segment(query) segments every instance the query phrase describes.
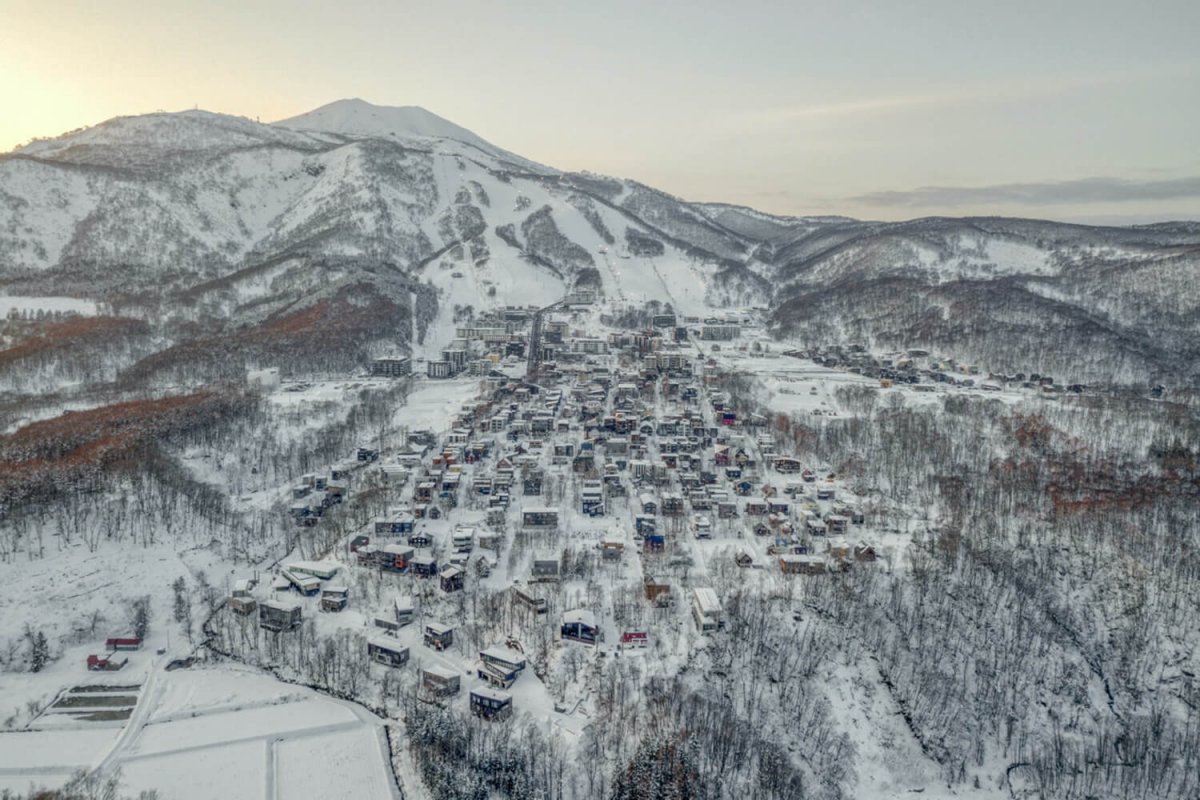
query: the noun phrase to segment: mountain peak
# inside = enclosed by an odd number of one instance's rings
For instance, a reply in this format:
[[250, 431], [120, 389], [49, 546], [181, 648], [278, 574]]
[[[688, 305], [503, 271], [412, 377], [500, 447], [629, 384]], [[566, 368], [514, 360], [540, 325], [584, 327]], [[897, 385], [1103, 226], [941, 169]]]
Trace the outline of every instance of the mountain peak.
[[512, 158], [511, 154], [491, 144], [471, 131], [418, 106], [384, 106], [371, 103], [360, 98], [349, 98], [332, 102], [306, 113], [272, 123], [276, 127], [298, 130], [315, 131], [353, 136], [450, 139], [470, 145], [490, 154]]

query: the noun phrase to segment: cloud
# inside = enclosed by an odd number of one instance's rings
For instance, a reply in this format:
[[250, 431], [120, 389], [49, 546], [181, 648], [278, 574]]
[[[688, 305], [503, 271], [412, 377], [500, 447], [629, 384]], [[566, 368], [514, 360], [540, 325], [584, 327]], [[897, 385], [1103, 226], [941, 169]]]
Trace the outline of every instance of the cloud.
[[1095, 177], [1064, 181], [1002, 184], [973, 187], [924, 187], [903, 191], [878, 191], [851, 197], [850, 201], [878, 207], [944, 207], [1012, 204], [1043, 205], [1109, 203], [1174, 200], [1200, 197], [1200, 176], [1157, 180], [1136, 180], [1107, 177]]
[[1196, 75], [1196, 65], [1168, 63], [1133, 69], [1095, 71], [1084, 74], [1039, 75], [952, 83], [932, 91], [924, 90], [883, 95], [817, 100], [754, 110], [737, 116], [740, 125], [752, 127], [773, 127], [813, 121], [870, 118], [917, 112], [927, 112], [939, 108], [961, 108], [991, 104], [1022, 103], [1029, 101], [1180, 77]]

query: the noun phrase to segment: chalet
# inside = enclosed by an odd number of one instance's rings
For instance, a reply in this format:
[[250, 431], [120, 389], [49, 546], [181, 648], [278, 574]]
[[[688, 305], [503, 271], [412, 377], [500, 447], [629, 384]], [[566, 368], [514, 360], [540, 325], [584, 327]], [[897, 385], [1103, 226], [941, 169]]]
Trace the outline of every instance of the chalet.
[[620, 645], [623, 649], [634, 648], [646, 648], [648, 645], [648, 632], [644, 630], [635, 630], [631, 631], [625, 631], [621, 633]]
[[579, 474], [592, 473], [595, 469], [595, 452], [591, 449], [577, 451], [572, 461], [572, 471]]
[[450, 471], [443, 474], [438, 490], [439, 497], [449, 497], [457, 492], [461, 484], [462, 475], [458, 472]]
[[300, 626], [302, 619], [302, 607], [297, 603], [271, 600], [260, 603], [258, 607], [259, 615], [259, 627], [276, 632], [289, 631]]
[[714, 465], [717, 467], [728, 467], [731, 463], [731, 451], [729, 445], [717, 445], [714, 451]]
[[794, 574], [815, 575], [824, 574], [827, 570], [827, 562], [822, 556], [807, 554], [783, 554], [778, 557], [781, 571], [785, 574]]
[[546, 598], [537, 596], [529, 589], [518, 585], [513, 587], [513, 592], [514, 602], [524, 606], [532, 610], [537, 614], [542, 614], [548, 612], [548, 603]]
[[781, 499], [775, 499], [773, 498], [768, 500], [767, 505], [768, 514], [786, 516], [790, 514], [791, 506], [789, 501]]
[[127, 636], [129, 637], [109, 637], [106, 641], [106, 649], [112, 652], [119, 651], [134, 651], [142, 649], [143, 640], [139, 637]]
[[413, 502], [432, 502], [433, 498], [438, 486], [437, 482], [430, 480], [426, 480], [418, 483], [414, 489]]
[[293, 589], [301, 594], [305, 596], [312, 596], [318, 594], [321, 587], [320, 580], [314, 576], [296, 572], [288, 568], [281, 569], [280, 576], [284, 582], [285, 587]]
[[[432, 532], [426, 530], [416, 530], [407, 537], [407, 543], [410, 547], [417, 548], [427, 548], [432, 546], [433, 542]], [[430, 518], [436, 518], [432, 514]]]
[[816, 496], [818, 500], [826, 501], [833, 500], [836, 494], [834, 489], [830, 487], [822, 487], [817, 490]]
[[697, 625], [701, 632], [706, 632], [718, 629], [723, 626], [721, 603], [715, 591], [708, 587], [696, 587], [693, 591], [692, 613]]
[[360, 462], [373, 462], [378, 460], [379, 456], [379, 452], [378, 448], [366, 445], [360, 445], [356, 451], [356, 460]]
[[368, 656], [374, 661], [389, 667], [399, 667], [408, 662], [410, 653], [409, 648], [401, 645], [386, 637], [374, 637], [368, 639], [367, 648]]
[[658, 552], [665, 549], [665, 534], [656, 530], [651, 530], [643, 534], [643, 550], [647, 552]]
[[455, 529], [452, 535], [451, 542], [455, 550], [461, 552], [469, 552], [473, 549], [475, 538], [475, 529], [469, 526], [459, 525]]
[[584, 609], [578, 609], [564, 612], [560, 629], [560, 635], [563, 640], [569, 640], [594, 645], [602, 638], [599, 627], [592, 612]]
[[617, 561], [621, 559], [624, 551], [624, 542], [618, 539], [612, 538], [607, 538], [601, 541], [600, 546], [602, 560], [607, 561]]
[[324, 612], [339, 612], [343, 610], [348, 606], [349, 594], [349, 588], [342, 586], [328, 586], [323, 589], [320, 602], [320, 610]]
[[700, 515], [693, 518], [692, 531], [696, 539], [708, 539], [712, 537], [712, 521], [706, 516]]
[[506, 693], [485, 687], [481, 687], [470, 691], [470, 707], [473, 715], [488, 720], [501, 721], [510, 717], [513, 713], [512, 696]]
[[522, 510], [522, 527], [526, 529], [535, 529], [553, 531], [558, 529], [558, 510], [550, 507], [535, 507]]
[[436, 557], [430, 554], [422, 554], [411, 559], [410, 563], [414, 574], [423, 577], [434, 577], [438, 575], [438, 563]]
[[287, 568], [290, 572], [305, 575], [310, 575], [322, 580], [329, 580], [336, 576], [339, 568], [336, 564], [325, 562], [301, 561], [288, 564]]
[[737, 505], [733, 502], [719, 502], [717, 505], [717, 515], [719, 519], [732, 519], [737, 517]]
[[555, 582], [559, 580], [560, 570], [560, 558], [553, 555], [535, 555], [533, 559], [531, 573], [531, 580], [539, 582]]
[[605, 515], [605, 509], [603, 485], [600, 481], [584, 481], [580, 489], [580, 510], [585, 516], [598, 517]]
[[405, 513], [375, 520], [374, 531], [376, 535], [404, 535], [411, 534], [415, 528], [415, 517], [411, 514]]
[[838, 560], [846, 560], [850, 558], [851, 552], [851, 546], [843, 539], [834, 539], [827, 542], [826, 547], [829, 557]]
[[423, 633], [423, 639], [426, 646], [438, 651], [444, 650], [452, 645], [454, 640], [454, 629], [450, 626], [435, 622], [430, 622], [425, 625]]
[[644, 595], [646, 599], [656, 603], [658, 605], [665, 605], [669, 600], [668, 596], [671, 591], [670, 584], [657, 582], [653, 578], [645, 577], [643, 583]]
[[842, 535], [848, 532], [849, 518], [841, 515], [828, 515], [825, 520], [828, 530], [830, 534]]
[[655, 517], [646, 515], [637, 515], [635, 518], [635, 532], [640, 535], [647, 535], [655, 532], [657, 525]]
[[[377, 564], [376, 557], [376, 547], [373, 545], [360, 545], [354, 549], [354, 557], [360, 566], [373, 566]], [[361, 539], [366, 539], [366, 536], [362, 536]]]
[[681, 516], [685, 513], [684, 499], [682, 495], [675, 493], [663, 493], [661, 503], [661, 513], [665, 516]]
[[646, 493], [642, 493], [639, 497], [639, 502], [643, 514], [650, 515], [655, 515], [658, 510], [658, 504], [653, 495]]
[[415, 615], [415, 611], [413, 599], [409, 596], [402, 596], [395, 599], [393, 603], [394, 616], [397, 625], [402, 626], [410, 624], [413, 620]]
[[801, 472], [802, 467], [798, 459], [780, 456], [775, 459], [773, 466], [776, 471], [783, 474], [796, 474]]
[[378, 568], [385, 571], [401, 573], [407, 572], [414, 556], [414, 551], [412, 547], [395, 543], [391, 543], [375, 550], [375, 560]]
[[525, 657], [520, 653], [506, 647], [494, 646], [479, 652], [480, 659], [477, 669], [477, 676], [492, 685], [501, 688], [507, 689], [515, 682], [527, 665]]
[[861, 562], [874, 562], [877, 557], [877, 553], [875, 547], [865, 542], [861, 542], [853, 547], [853, 555], [855, 560]]
[[450, 593], [462, 590], [464, 585], [464, 574], [463, 570], [456, 566], [448, 566], [441, 571], [440, 578], [440, 584], [443, 592]]
[[254, 613], [257, 607], [256, 600], [252, 597], [231, 596], [227, 602], [229, 607], [232, 612], [243, 616], [248, 616]]
[[121, 669], [128, 664], [128, 658], [118, 658], [114, 656], [101, 656], [93, 654], [87, 657], [86, 663], [88, 671], [116, 671]]
[[810, 536], [824, 536], [828, 534], [828, 526], [824, 521], [816, 517], [810, 517], [806, 522], [806, 530]]
[[744, 505], [744, 512], [746, 516], [755, 517], [766, 516], [769, 512], [769, 507], [767, 502], [758, 500], [747, 500]]
[[524, 477], [522, 483], [523, 496], [539, 496], [542, 494], [544, 481], [544, 473], [538, 469], [527, 473]]
[[421, 669], [421, 687], [423, 691], [430, 695], [438, 697], [452, 696], [460, 691], [460, 675], [453, 671], [436, 665], [432, 665]]
[[393, 619], [387, 617], [375, 616], [372, 622], [373, 626], [384, 631], [387, 635], [396, 636], [402, 626]]
[[753, 482], [747, 479], [743, 478], [734, 483], [733, 487], [735, 494], [742, 496], [746, 496], [751, 494], [754, 488]]

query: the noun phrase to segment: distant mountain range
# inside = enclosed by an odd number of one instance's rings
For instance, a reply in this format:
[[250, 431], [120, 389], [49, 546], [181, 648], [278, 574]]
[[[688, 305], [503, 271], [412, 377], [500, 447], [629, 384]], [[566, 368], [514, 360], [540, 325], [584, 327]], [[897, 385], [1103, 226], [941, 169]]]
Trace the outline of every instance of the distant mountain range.
[[556, 170], [511, 153], [424, 109], [383, 107], [346, 99], [271, 125], [198, 110], [120, 118], [54, 139], [39, 140], [0, 157], [0, 293], [97, 299], [114, 315], [146, 321], [113, 368], [138, 379], [220, 376], [253, 364], [277, 363], [289, 370], [348, 368], [383, 350], [433, 351], [448, 344], [456, 323], [491, 306], [552, 303], [573, 287], [594, 288], [615, 308], [661, 302], [690, 315], [730, 307], [762, 309], [775, 333], [807, 347], [859, 342], [878, 348], [925, 347], [996, 370], [1052, 372], [1076, 380], [1200, 384], [1200, 223], [1178, 223], [1130, 228], [1102, 228], [999, 218], [927, 219], [901, 223], [863, 222], [840, 217], [784, 218], [730, 205], [690, 203], [630, 180]]

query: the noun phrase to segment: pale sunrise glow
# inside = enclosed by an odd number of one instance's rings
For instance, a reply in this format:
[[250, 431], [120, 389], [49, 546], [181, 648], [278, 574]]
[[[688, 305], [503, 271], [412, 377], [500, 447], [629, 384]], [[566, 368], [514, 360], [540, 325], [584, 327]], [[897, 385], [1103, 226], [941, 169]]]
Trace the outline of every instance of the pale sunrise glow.
[[[1153, 3], [1153, 13], [1131, 14], [1127, 4], [1081, 2], [982, 6], [937, 0], [913, 4], [700, 3], [696, 4], [410, 3], [205, 3], [203, 14], [186, 2], [49, 3], [6, 0], [0, 4], [0, 151], [119, 115], [195, 107], [269, 121], [301, 113], [342, 97], [360, 97], [381, 105], [420, 105], [514, 152], [557, 167], [635, 178], [692, 200], [732, 201], [775, 212], [900, 218], [918, 214], [1038, 214], [1065, 219], [1130, 220], [1195, 217], [1200, 196], [1134, 200], [1101, 192], [1035, 209], [989, 187], [1098, 179], [1139, 182], [1198, 176], [1200, 61], [1193, 33], [1200, 28], [1200, 5], [1182, 0]], [[932, 186], [963, 189], [955, 203], [923, 191]]]

